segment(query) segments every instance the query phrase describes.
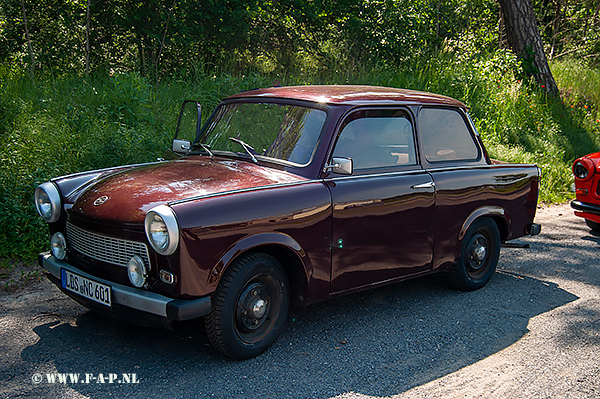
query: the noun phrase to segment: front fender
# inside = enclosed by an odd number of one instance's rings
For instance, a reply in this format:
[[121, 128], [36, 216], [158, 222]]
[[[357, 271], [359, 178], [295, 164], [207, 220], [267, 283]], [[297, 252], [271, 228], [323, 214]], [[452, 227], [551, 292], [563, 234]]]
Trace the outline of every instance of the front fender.
[[269, 232], [256, 234], [244, 237], [231, 246], [219, 260], [212, 270], [209, 276], [209, 284], [214, 284], [219, 281], [223, 273], [234, 260], [240, 255], [255, 248], [267, 246], [279, 246], [285, 248], [294, 253], [302, 264], [306, 276], [305, 257], [305, 252], [302, 247], [295, 239], [288, 235], [280, 232]]
[[286, 268], [295, 282], [308, 285], [309, 299], [329, 294], [331, 251], [331, 201], [328, 188], [318, 181], [300, 184], [257, 189], [202, 198], [173, 205], [181, 230], [179, 258], [174, 261], [173, 269], [180, 274], [180, 294], [194, 297], [212, 294], [228, 266], [245, 251], [260, 250], [277, 258]]

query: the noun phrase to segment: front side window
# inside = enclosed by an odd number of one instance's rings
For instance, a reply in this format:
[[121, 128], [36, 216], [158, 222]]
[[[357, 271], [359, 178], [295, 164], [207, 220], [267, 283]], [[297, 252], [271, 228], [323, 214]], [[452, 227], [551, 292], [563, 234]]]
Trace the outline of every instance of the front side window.
[[406, 112], [401, 110], [363, 110], [352, 113], [345, 121], [335, 147], [333, 156], [351, 158], [353, 162], [353, 169], [358, 170], [391, 167], [416, 164], [416, 158], [412, 124]]
[[[232, 152], [242, 154], [248, 150], [257, 157], [264, 157], [288, 162], [297, 165], [307, 165], [311, 160], [317, 145], [326, 117], [326, 111], [302, 106], [270, 103], [230, 103], [219, 107], [209, 123], [206, 131], [202, 136], [201, 142], [209, 147], [212, 152]], [[246, 149], [242, 148], [240, 141], [247, 144]]]
[[439, 162], [461, 160], [467, 160], [474, 161], [479, 158], [479, 152], [472, 135], [467, 127], [464, 119], [459, 112], [454, 110], [438, 108], [422, 108], [419, 114], [419, 126], [423, 149], [423, 153], [428, 162]]

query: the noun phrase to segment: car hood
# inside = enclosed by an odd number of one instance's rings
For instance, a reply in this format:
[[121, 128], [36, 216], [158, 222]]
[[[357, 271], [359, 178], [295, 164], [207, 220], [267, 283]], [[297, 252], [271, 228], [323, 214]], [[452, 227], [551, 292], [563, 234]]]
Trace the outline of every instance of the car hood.
[[82, 193], [74, 203], [70, 211], [74, 215], [88, 219], [134, 223], [142, 222], [148, 210], [156, 206], [174, 201], [237, 190], [262, 187], [277, 184], [290, 183], [306, 180], [303, 177], [287, 172], [242, 161], [228, 160], [213, 160], [207, 157], [194, 157], [173, 161], [141, 165], [101, 178]]

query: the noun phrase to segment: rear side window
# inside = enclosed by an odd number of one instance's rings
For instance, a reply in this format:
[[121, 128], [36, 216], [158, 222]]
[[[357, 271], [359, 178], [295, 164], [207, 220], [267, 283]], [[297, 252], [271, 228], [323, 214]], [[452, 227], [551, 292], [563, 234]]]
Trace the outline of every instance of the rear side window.
[[472, 135], [467, 126], [463, 117], [457, 111], [448, 109], [426, 108], [422, 108], [419, 114], [419, 126], [423, 149], [423, 153], [428, 162], [437, 162], [465, 160], [476, 161], [479, 157], [479, 152]]
[[353, 159], [353, 166], [355, 170], [415, 165], [416, 159], [412, 124], [406, 112], [402, 110], [363, 110], [352, 113], [345, 121], [334, 150], [334, 157], [347, 157]]

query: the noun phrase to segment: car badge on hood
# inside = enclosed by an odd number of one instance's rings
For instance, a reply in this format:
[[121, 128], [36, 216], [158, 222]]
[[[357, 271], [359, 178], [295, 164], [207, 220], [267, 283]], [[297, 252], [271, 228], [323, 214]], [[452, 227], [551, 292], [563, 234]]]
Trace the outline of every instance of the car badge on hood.
[[93, 202], [94, 206], [98, 206], [101, 205], [107, 201], [110, 198], [106, 196], [102, 196], [98, 198]]

